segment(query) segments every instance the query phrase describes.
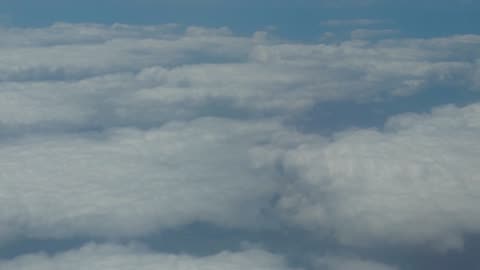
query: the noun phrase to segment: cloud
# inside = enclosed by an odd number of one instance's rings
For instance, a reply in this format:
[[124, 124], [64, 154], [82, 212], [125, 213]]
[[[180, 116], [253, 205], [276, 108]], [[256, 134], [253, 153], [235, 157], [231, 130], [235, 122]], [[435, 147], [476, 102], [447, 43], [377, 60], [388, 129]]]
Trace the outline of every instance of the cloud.
[[[44, 28], [0, 28], [0, 70], [0, 240], [2, 244], [19, 239], [132, 239], [197, 222], [225, 228], [260, 229], [294, 228], [308, 231], [316, 236], [331, 235], [342, 245], [357, 247], [372, 246], [423, 246], [443, 250], [463, 248], [463, 235], [479, 233], [477, 170], [480, 154], [477, 144], [480, 104], [460, 108], [451, 106], [435, 109], [429, 114], [403, 114], [390, 118], [383, 128], [368, 130], [344, 130], [331, 138], [297, 132], [286, 120], [303, 118], [309, 109], [334, 101], [370, 104], [439, 88], [455, 91], [479, 91], [480, 35], [464, 35], [427, 39], [373, 39], [369, 32], [356, 32], [362, 38], [331, 44], [294, 42], [271, 37], [262, 32], [240, 37], [226, 28], [185, 27], [176, 25], [147, 26], [80, 24], [57, 24]], [[34, 255], [3, 262], [6, 267], [45, 265], [50, 268], [70, 256], [92, 268], [96, 262], [85, 257], [104, 252], [99, 263], [110, 254], [120, 261], [123, 247], [92, 246], [54, 257]], [[320, 263], [332, 269], [371, 268], [396, 269], [379, 263], [347, 258], [322, 258]], [[146, 251], [131, 259], [136, 262], [164, 256]], [[185, 257], [188, 262], [202, 265], [203, 261], [216, 261], [216, 256], [204, 258]], [[254, 268], [258, 261], [246, 259], [243, 269]], [[263, 269], [271, 269], [268, 259]]]
[[478, 207], [480, 190], [479, 178], [480, 149], [477, 142], [480, 131], [480, 103], [462, 107], [447, 106], [434, 109], [430, 114], [402, 114], [389, 119], [382, 130], [352, 130], [339, 133], [329, 141], [321, 140], [304, 144], [283, 154], [266, 150], [258, 150], [258, 159], [270, 162], [283, 169], [291, 182], [278, 202], [278, 208], [287, 220], [319, 233], [331, 232], [343, 244], [357, 246], [384, 244], [395, 246], [400, 245], [418, 245], [432, 247], [440, 251], [463, 248], [463, 235], [480, 233], [480, 215]]
[[205, 116], [212, 116], [244, 118], [267, 116], [285, 117], [300, 113], [320, 103], [338, 100], [369, 102], [397, 96], [412, 95], [427, 88], [442, 87], [478, 91], [478, 47], [480, 40], [478, 36], [470, 35], [431, 39], [399, 39], [370, 42], [366, 40], [345, 41], [339, 44], [304, 44], [274, 40], [257, 33], [253, 37], [237, 36], [225, 28], [212, 29], [196, 27], [182, 27], [173, 25], [145, 26], [78, 24], [56, 24], [50, 27], [33, 29], [21, 28], [3, 28], [0, 55], [0, 124], [3, 134], [18, 134], [23, 132], [84, 130], [120, 126], [153, 127], [172, 120], [189, 120]]
[[161, 127], [146, 131], [131, 128], [117, 129], [92, 134], [35, 136], [0, 144], [2, 171], [0, 178], [0, 240], [9, 241], [16, 237], [43, 239], [72, 237], [127, 238], [142, 236], [164, 229], [197, 222], [203, 222], [229, 227], [259, 228], [273, 226], [268, 210], [271, 200], [277, 189], [277, 183], [266, 173], [257, 169], [250, 159], [250, 149], [256, 145], [271, 143], [288, 146], [295, 143], [297, 135], [272, 122], [238, 122], [231, 120], [206, 118], [188, 122], [172, 122]]
[[[36, 29], [5, 29], [6, 36], [10, 38], [3, 44], [0, 56], [2, 60], [0, 81], [56, 81], [75, 80], [112, 73], [125, 72], [137, 72], [144, 68], [157, 65], [162, 66], [177, 66], [200, 61], [206, 63], [243, 58], [248, 54], [248, 46], [249, 40], [226, 35], [224, 30], [206, 29], [191, 27], [186, 29], [184, 35], [175, 36], [170, 33], [173, 26], [169, 25], [154, 27], [132, 27], [120, 25], [114, 25], [108, 28], [103, 26], [93, 25], [72, 25], [58, 24], [42, 30]], [[82, 33], [76, 36], [76, 32]]]
[[264, 251], [255, 249], [238, 252], [224, 252], [208, 257], [193, 257], [185, 255], [162, 254], [151, 252], [140, 246], [133, 245], [127, 246], [88, 244], [77, 250], [68, 251], [52, 256], [48, 256], [44, 254], [34, 254], [22, 256], [8, 261], [0, 261], [0, 268], [6, 270], [28, 270], [32, 269], [39, 270], [62, 269], [82, 270], [86, 269], [97, 270], [112, 269], [125, 270], [129, 269], [148, 270], [169, 270], [173, 269], [182, 270], [190, 269], [207, 270], [212, 270], [219, 269], [223, 270], [250, 269], [266, 270], [270, 269], [281, 270], [285, 270], [290, 269], [282, 258]]

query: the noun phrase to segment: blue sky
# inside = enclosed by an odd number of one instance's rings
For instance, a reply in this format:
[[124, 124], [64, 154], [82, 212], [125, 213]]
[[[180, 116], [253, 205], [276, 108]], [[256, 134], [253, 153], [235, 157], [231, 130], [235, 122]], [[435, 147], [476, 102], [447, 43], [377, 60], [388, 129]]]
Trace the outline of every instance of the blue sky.
[[0, 0], [0, 213], [0, 270], [108, 269], [231, 270], [425, 270], [475, 269], [480, 267], [477, 257], [480, 245], [480, 145], [480, 2], [471, 0], [447, 1], [342, 0], [257, 1], [209, 0], [202, 1], [108, 0], [86, 1], [55, 0]]
[[427, 37], [457, 34], [478, 33], [480, 5], [477, 1], [458, 1], [454, 4], [450, 1], [368, 1], [373, 3], [360, 3], [363, 1], [328, 1], [298, 1], [294, 2], [288, 1], [167, 1], [139, 0], [141, 1], [109, 0], [92, 1], [48, 0], [39, 2], [24, 0], [2, 0], [2, 8], [0, 12], [9, 17], [9, 21], [14, 25], [31, 26], [48, 25], [57, 21], [72, 22], [83, 22], [141, 24], [181, 23], [187, 25], [198, 25], [215, 27], [227, 26], [241, 33], [249, 33], [263, 27], [275, 26], [282, 36], [301, 39], [313, 39], [326, 30], [320, 23], [325, 20], [340, 19], [364, 18], [389, 21], [389, 26], [398, 29], [408, 36]]

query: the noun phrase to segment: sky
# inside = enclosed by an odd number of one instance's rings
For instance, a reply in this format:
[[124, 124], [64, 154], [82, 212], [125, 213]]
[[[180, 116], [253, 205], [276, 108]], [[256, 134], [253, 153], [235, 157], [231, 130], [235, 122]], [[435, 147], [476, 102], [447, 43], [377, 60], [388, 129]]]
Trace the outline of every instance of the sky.
[[223, 270], [439, 270], [480, 268], [480, 166], [480, 5], [479, 1], [308, 0], [290, 1], [176, 0], [95, 0], [75, 1], [65, 0], [0, 0], [0, 270], [54, 269]]

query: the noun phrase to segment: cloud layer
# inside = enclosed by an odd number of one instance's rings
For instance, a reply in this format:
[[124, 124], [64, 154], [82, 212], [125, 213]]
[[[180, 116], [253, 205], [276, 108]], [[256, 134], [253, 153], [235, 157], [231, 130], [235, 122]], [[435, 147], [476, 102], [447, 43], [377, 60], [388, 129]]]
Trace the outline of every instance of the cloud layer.
[[241, 252], [234, 253], [230, 252], [225, 252], [212, 256], [200, 258], [183, 255], [160, 254], [149, 251], [139, 246], [132, 245], [127, 247], [114, 245], [100, 245], [90, 244], [79, 249], [70, 251], [50, 257], [44, 254], [36, 254], [23, 256], [9, 261], [0, 261], [0, 268], [7, 270], [42, 270], [61, 269], [84, 270], [88, 269], [95, 270], [104, 270], [108, 269], [129, 270], [133, 269], [144, 270], [169, 270], [173, 269], [184, 270], [190, 269], [207, 270], [225, 269], [234, 270], [238, 269], [269, 270], [285, 270], [289, 269], [284, 260], [280, 257], [261, 250], [248, 250]]
[[0, 121], [3, 133], [17, 133], [23, 130], [40, 131], [104, 128], [115, 126], [130, 126], [151, 127], [173, 120], [188, 120], [203, 116], [240, 117], [283, 116], [301, 112], [319, 103], [335, 100], [349, 100], [367, 102], [398, 96], [411, 95], [419, 91], [446, 86], [463, 91], [478, 91], [478, 49], [480, 37], [472, 35], [425, 40], [417, 39], [386, 40], [377, 42], [361, 41], [345, 41], [338, 44], [306, 44], [290, 43], [269, 38], [267, 33], [259, 32], [250, 37], [235, 36], [227, 29], [183, 28], [173, 25], [144, 27], [120, 25], [111, 26], [58, 24], [44, 29], [2, 29], [2, 36], [8, 37], [2, 41], [0, 55], [0, 96], [1, 100]]
[[296, 135], [281, 128], [278, 124], [261, 122], [237, 122], [213, 118], [186, 122], [169, 123], [160, 128], [145, 131], [129, 128], [112, 130], [88, 135], [64, 135], [18, 139], [12, 144], [3, 144], [0, 150], [2, 169], [0, 180], [0, 193], [2, 201], [0, 208], [0, 239], [23, 236], [43, 239], [79, 236], [114, 237], [130, 237], [144, 235], [158, 230], [201, 221], [230, 227], [265, 226], [269, 223], [265, 212], [277, 188], [275, 181], [262, 171], [258, 170], [250, 160], [250, 147], [270, 143], [290, 145]]
[[[428, 39], [401, 38], [392, 30], [355, 29], [348, 40], [302, 43], [285, 40], [263, 31], [240, 37], [227, 28], [184, 27], [177, 25], [144, 26], [59, 23], [45, 28], [0, 27], [0, 82], [0, 246], [22, 239], [62, 239], [81, 238], [106, 241], [145, 239], [149, 235], [191, 224], [202, 223], [234, 230], [303, 230], [314, 239], [333, 238], [339, 247], [354, 250], [369, 247], [412, 247], [435, 251], [462, 250], [466, 235], [480, 233], [479, 163], [480, 102], [464, 106], [445, 105], [423, 114], [405, 112], [389, 118], [384, 125], [375, 128], [335, 130], [331, 136], [304, 132], [299, 123], [313, 110], [341, 102], [381, 108], [381, 104], [425, 92], [433, 93], [437, 90], [473, 93], [480, 91], [480, 35], [462, 35]], [[208, 257], [156, 253], [136, 246], [91, 245], [52, 256], [32, 254], [0, 262], [0, 269], [63, 269], [72, 264], [83, 269], [168, 269], [289, 269], [283, 257], [259, 250], [225, 252]], [[394, 266], [353, 256], [336, 256], [326, 252], [314, 256], [311, 268], [334, 270], [398, 269]], [[351, 24], [367, 27], [378, 22], [369, 20], [331, 21], [331, 26]], [[335, 118], [311, 116], [315, 124], [328, 130]], [[382, 39], [379, 35], [389, 34], [392, 38]]]
[[374, 243], [429, 245], [438, 249], [461, 249], [463, 245], [463, 235], [480, 233], [480, 224], [478, 204], [480, 199], [479, 171], [480, 149], [477, 142], [480, 131], [480, 104], [477, 103], [463, 108], [448, 106], [435, 109], [431, 114], [404, 114], [389, 119], [383, 130], [355, 130], [339, 133], [327, 143], [306, 143], [285, 154], [281, 162], [293, 181], [278, 205], [290, 220], [314, 230], [332, 230], [341, 243], [364, 246]]
[[[182, 270], [186, 269], [207, 270], [235, 270], [239, 269], [268, 270], [302, 270], [299, 268], [288, 266], [287, 261], [282, 257], [260, 249], [248, 249], [236, 252], [225, 251], [214, 255], [203, 257], [195, 257], [187, 255], [177, 255], [154, 252], [138, 244], [121, 245], [107, 244], [102, 245], [94, 244], [87, 244], [77, 249], [53, 255], [49, 255], [42, 253], [21, 256], [8, 261], [0, 261], [0, 269], [11, 270], [28, 270], [33, 269], [37, 270], [64, 269], [81, 270], [85, 269], [100, 270], [109, 269], [128, 270], [132, 269], [147, 270], [169, 270], [173, 269]], [[355, 258], [326, 256], [317, 258], [313, 261], [315, 269], [322, 270], [395, 270], [396, 268], [379, 263]]]

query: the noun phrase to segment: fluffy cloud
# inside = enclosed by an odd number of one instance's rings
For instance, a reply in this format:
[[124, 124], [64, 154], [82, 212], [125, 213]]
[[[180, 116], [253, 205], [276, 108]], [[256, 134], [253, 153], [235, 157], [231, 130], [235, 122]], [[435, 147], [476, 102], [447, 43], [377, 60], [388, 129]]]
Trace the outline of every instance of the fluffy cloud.
[[[464, 234], [480, 233], [478, 169], [480, 150], [477, 142], [480, 131], [480, 103], [461, 108], [450, 106], [436, 109], [430, 114], [404, 114], [392, 118], [380, 130], [347, 130], [329, 138], [294, 131], [285, 124], [292, 116], [300, 118], [305, 110], [332, 101], [376, 102], [439, 87], [479, 92], [480, 36], [468, 35], [429, 39], [347, 40], [334, 44], [305, 44], [276, 39], [261, 31], [251, 37], [237, 36], [225, 28], [211, 29], [197, 27], [57, 24], [50, 27], [35, 29], [0, 28], [0, 70], [0, 241], [4, 243], [15, 238], [40, 239], [80, 237], [108, 239], [133, 238], [195, 222], [238, 228], [272, 228], [298, 226], [319, 234], [333, 234], [340, 243], [351, 246], [380, 245], [425, 245], [441, 249], [462, 248]], [[265, 253], [227, 253], [205, 258], [163, 255], [113, 246], [89, 246], [53, 257], [34, 255], [3, 262], [2, 269], [28, 269], [40, 265], [47, 269], [74, 260], [79, 262], [79, 267], [94, 269], [109, 263], [128, 265], [124, 258], [145, 264], [153, 261], [170, 270], [169, 257], [181, 269], [195, 266], [216, 269], [211, 261], [245, 258], [241, 268], [282, 269], [284, 263]], [[320, 266], [329, 269], [395, 269], [382, 264], [368, 261], [325, 257], [319, 260]], [[96, 254], [104, 254], [93, 260], [85, 259]]]
[[196, 27], [189, 27], [180, 34], [175, 34], [175, 26], [169, 25], [154, 27], [134, 27], [119, 25], [108, 27], [97, 25], [78, 25], [58, 24], [46, 29], [6, 29], [2, 31], [8, 39], [0, 44], [1, 74], [0, 81], [76, 80], [89, 77], [125, 71], [137, 72], [143, 68], [153, 66], [173, 66], [199, 62], [206, 63], [221, 61], [231, 61], [245, 58], [248, 53], [249, 39], [235, 37], [230, 35], [227, 29], [207, 29]]
[[479, 179], [480, 149], [478, 142], [480, 131], [480, 103], [461, 108], [449, 106], [434, 109], [431, 114], [405, 114], [391, 118], [382, 130], [356, 130], [339, 133], [329, 142], [306, 143], [283, 155], [266, 150], [258, 150], [258, 159], [281, 165], [292, 182], [285, 188], [284, 195], [278, 202], [279, 209], [288, 220], [312, 230], [331, 231], [339, 241], [345, 244], [359, 246], [377, 244], [426, 245], [441, 250], [463, 248], [463, 234], [480, 233], [480, 213], [478, 208], [480, 189]]
[[47, 28], [35, 29], [1, 28], [1, 35], [7, 37], [0, 42], [0, 101], [0, 125], [3, 133], [42, 130], [79, 130], [125, 126], [151, 127], [173, 120], [188, 120], [203, 116], [240, 117], [283, 116], [301, 112], [316, 104], [333, 100], [350, 100], [368, 102], [394, 96], [411, 95], [422, 90], [440, 86], [453, 87], [478, 91], [478, 66], [480, 37], [474, 35], [432, 39], [407, 39], [376, 41], [347, 41], [336, 44], [301, 44], [275, 40], [260, 32], [250, 37], [235, 36], [227, 28], [213, 29], [167, 25], [163, 26], [87, 25], [57, 24]]
[[162, 229], [195, 222], [206, 222], [229, 227], [269, 227], [268, 210], [271, 199], [278, 188], [276, 182], [266, 173], [256, 168], [250, 159], [250, 149], [256, 145], [271, 144], [288, 146], [295, 145], [296, 134], [285, 130], [278, 124], [266, 122], [240, 122], [218, 119], [200, 119], [192, 122], [173, 122], [156, 129], [145, 131], [129, 128], [79, 135], [65, 135], [35, 136], [7, 142], [0, 145], [2, 172], [0, 176], [0, 239], [7, 240], [17, 236], [43, 239], [81, 236], [118, 238], [140, 236]]
[[242, 269], [263, 270], [285, 270], [290, 269], [282, 258], [261, 250], [248, 250], [240, 252], [224, 252], [208, 257], [193, 257], [185, 255], [180, 255], [160, 254], [149, 251], [139, 246], [132, 245], [127, 247], [112, 245], [101, 245], [89, 244], [77, 250], [69, 251], [53, 256], [48, 256], [44, 254], [36, 254], [23, 256], [7, 261], [0, 261], [0, 268], [4, 270], [42, 270], [61, 269], [84, 270], [104, 270], [108, 269], [127, 270], [135, 269], [142, 270], [173, 270], [185, 270], [189, 269], [206, 270], [238, 270]]
[[[282, 257], [260, 249], [249, 249], [235, 252], [225, 251], [214, 255], [203, 257], [195, 257], [187, 255], [178, 255], [153, 252], [140, 244], [131, 244], [124, 246], [109, 244], [87, 244], [80, 248], [52, 255], [41, 253], [25, 255], [9, 260], [0, 260], [0, 268], [6, 270], [21, 270], [68, 269], [77, 270], [90, 269], [94, 270], [107, 269], [132, 269], [147, 270], [154, 269], [158, 270], [167, 269], [181, 270], [185, 269], [212, 270], [218, 269], [225, 270], [247, 269], [260, 270], [286, 270], [301, 269], [289, 267], [286, 260]], [[312, 270], [396, 270], [397, 268], [376, 262], [348, 257], [334, 256], [327, 256], [314, 259]]]

